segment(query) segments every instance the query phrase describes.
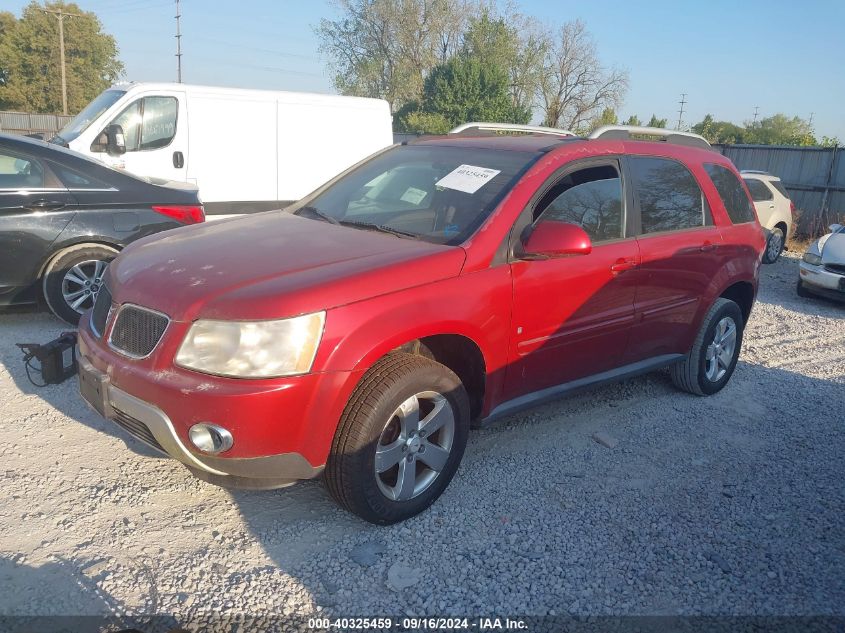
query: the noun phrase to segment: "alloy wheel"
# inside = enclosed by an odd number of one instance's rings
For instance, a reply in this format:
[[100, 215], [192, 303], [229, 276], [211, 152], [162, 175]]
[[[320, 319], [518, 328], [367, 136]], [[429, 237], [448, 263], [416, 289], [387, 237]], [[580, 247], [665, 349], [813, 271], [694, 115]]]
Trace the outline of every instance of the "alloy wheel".
[[109, 263], [99, 260], [87, 260], [79, 263], [69, 268], [62, 279], [61, 290], [63, 299], [70, 308], [80, 314], [92, 306], [102, 285], [102, 278]]
[[770, 237], [767, 244], [767, 256], [770, 261], [774, 262], [781, 252], [783, 245], [783, 238], [779, 232], [775, 232]]
[[425, 391], [413, 395], [400, 404], [387, 421], [379, 438], [375, 458], [375, 478], [381, 492], [392, 501], [405, 501], [415, 498], [431, 486], [446, 466], [451, 452], [455, 434], [455, 415], [451, 404], [442, 394], [432, 391]]
[[729, 368], [736, 350], [737, 332], [737, 327], [733, 318], [726, 316], [719, 321], [715, 329], [713, 341], [708, 345], [705, 356], [706, 367], [705, 372], [708, 379], [712, 382], [717, 382], [725, 375]]

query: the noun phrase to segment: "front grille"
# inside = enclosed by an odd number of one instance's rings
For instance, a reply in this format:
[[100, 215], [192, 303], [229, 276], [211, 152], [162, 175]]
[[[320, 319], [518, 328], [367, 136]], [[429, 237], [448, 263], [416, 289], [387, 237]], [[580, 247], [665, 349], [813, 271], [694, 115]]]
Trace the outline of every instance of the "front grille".
[[117, 409], [114, 409], [114, 414], [113, 421], [132, 435], [149, 445], [163, 452], [164, 450], [146, 425], [132, 417]]
[[110, 334], [109, 343], [114, 349], [131, 357], [140, 358], [148, 356], [156, 347], [169, 323], [169, 319], [166, 315], [129, 304], [122, 306], [118, 312]]
[[112, 297], [109, 290], [103, 285], [98, 294], [91, 315], [91, 322], [92, 328], [97, 337], [101, 337], [105, 330], [112, 301]]
[[845, 264], [834, 264], [828, 263], [824, 266], [827, 271], [842, 275], [845, 275]]

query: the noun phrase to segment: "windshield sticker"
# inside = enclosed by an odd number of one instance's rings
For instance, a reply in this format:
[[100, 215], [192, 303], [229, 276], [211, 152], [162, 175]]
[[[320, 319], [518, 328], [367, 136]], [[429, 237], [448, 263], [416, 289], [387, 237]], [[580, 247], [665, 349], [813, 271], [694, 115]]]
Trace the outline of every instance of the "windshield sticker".
[[409, 203], [413, 205], [419, 205], [426, 196], [427, 192], [423, 190], [412, 187], [409, 187], [401, 197], [400, 200]]
[[472, 194], [479, 190], [482, 186], [494, 178], [501, 171], [492, 169], [462, 164], [437, 182], [436, 186], [442, 187]]

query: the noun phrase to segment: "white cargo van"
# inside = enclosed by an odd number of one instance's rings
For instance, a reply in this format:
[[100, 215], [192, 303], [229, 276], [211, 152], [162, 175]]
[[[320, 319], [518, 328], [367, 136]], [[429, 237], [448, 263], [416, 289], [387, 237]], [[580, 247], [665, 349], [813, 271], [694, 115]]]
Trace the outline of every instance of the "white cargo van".
[[117, 85], [99, 95], [55, 136], [52, 141], [139, 175], [197, 184], [208, 216], [238, 214], [279, 208], [299, 199], [351, 165], [392, 143], [392, 119], [388, 104], [383, 100], [327, 95], [160, 83], [134, 83]]

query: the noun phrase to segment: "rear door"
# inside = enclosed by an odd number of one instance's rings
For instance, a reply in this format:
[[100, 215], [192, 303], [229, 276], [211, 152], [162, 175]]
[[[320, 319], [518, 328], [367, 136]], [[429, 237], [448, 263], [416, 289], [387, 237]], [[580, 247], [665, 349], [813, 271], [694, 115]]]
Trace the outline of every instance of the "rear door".
[[635, 303], [637, 322], [632, 331], [627, 353], [628, 363], [667, 354], [685, 353], [689, 345], [701, 303], [707, 297], [710, 284], [724, 264], [721, 233], [713, 223], [711, 212], [697, 180], [685, 165], [673, 159], [651, 156], [630, 156], [625, 159], [625, 166], [633, 189], [639, 248], [641, 260]]
[[592, 252], [586, 255], [540, 260], [516, 260], [511, 263], [513, 283], [513, 308], [510, 359], [506, 377], [505, 400], [608, 370], [620, 364], [634, 319], [635, 268], [639, 259], [637, 239], [629, 236], [626, 226], [626, 202], [619, 161], [615, 159], [599, 159], [579, 162], [554, 175], [530, 210], [534, 224], [549, 220], [577, 224], [587, 232], [593, 243]]
[[75, 214], [76, 201], [45, 163], [31, 154], [0, 146], [0, 294], [8, 292], [13, 288], [27, 286], [34, 282], [51, 244]]
[[165, 93], [152, 93], [140, 96], [132, 101], [103, 128], [115, 123], [123, 128], [126, 147], [125, 155], [111, 156], [106, 152], [106, 148], [95, 140], [91, 147], [92, 153], [108, 165], [129, 171], [137, 175], [179, 181], [186, 181], [187, 165], [188, 125], [184, 91], [169, 91]]

